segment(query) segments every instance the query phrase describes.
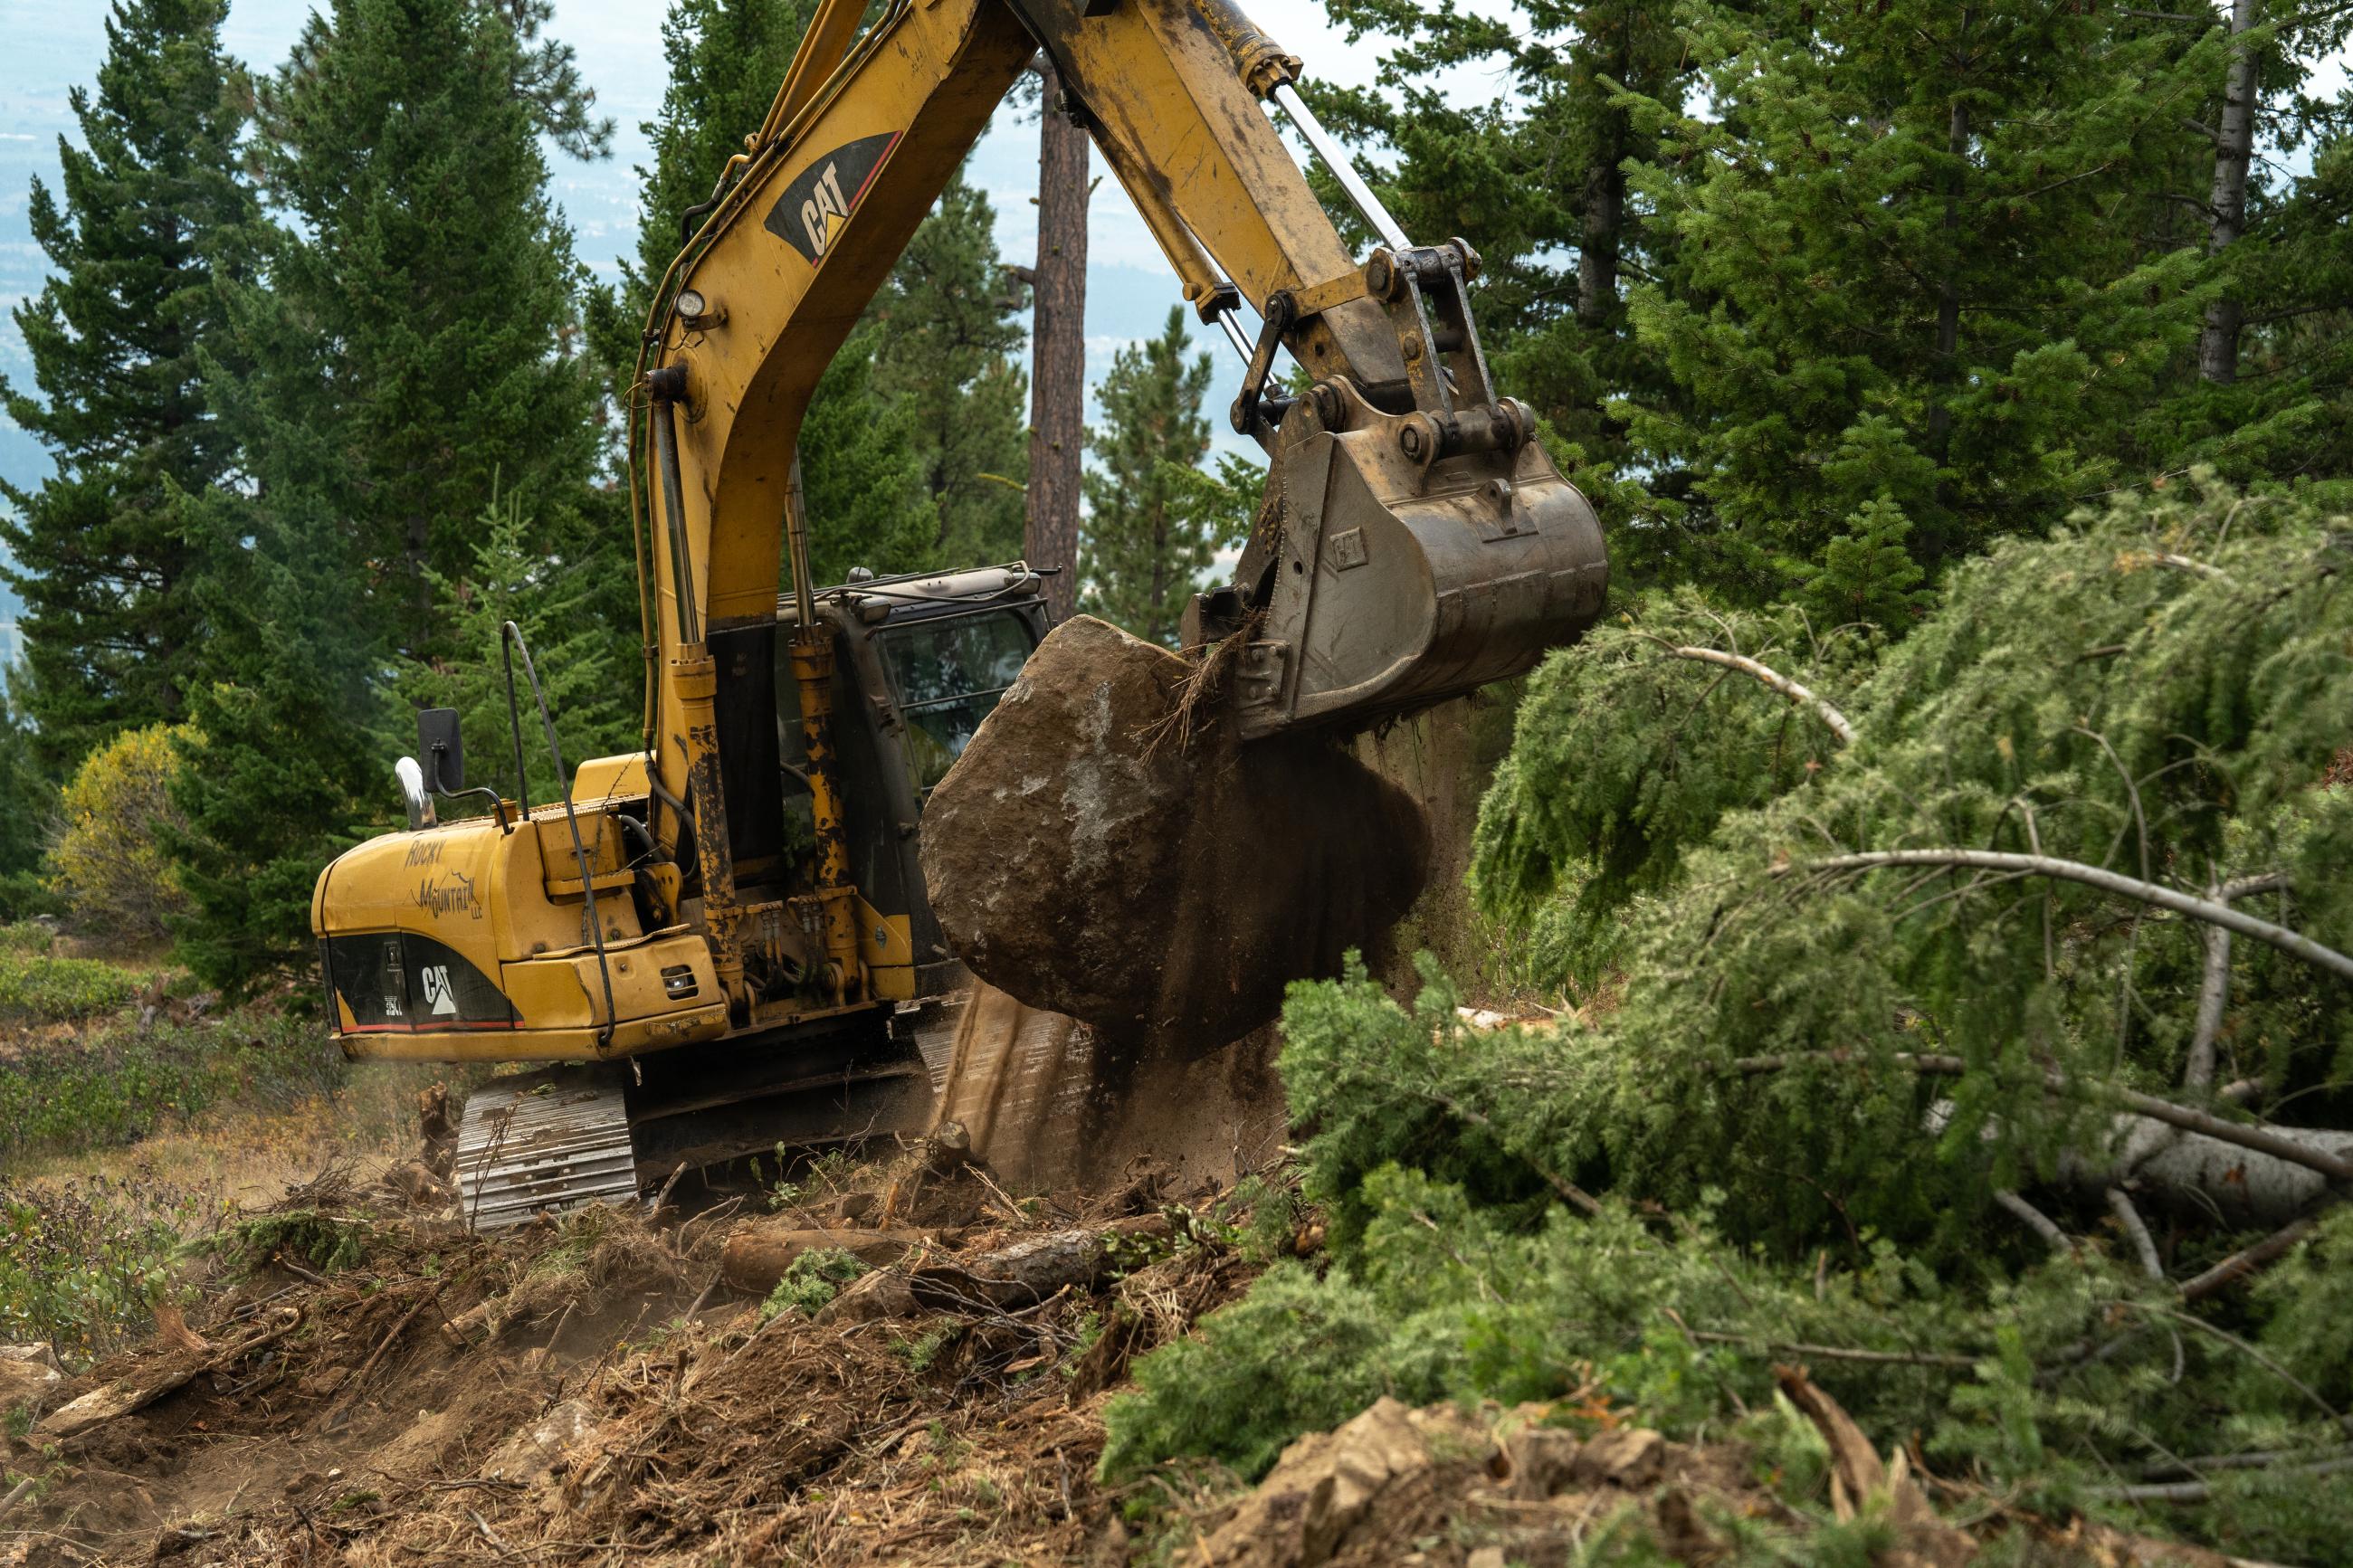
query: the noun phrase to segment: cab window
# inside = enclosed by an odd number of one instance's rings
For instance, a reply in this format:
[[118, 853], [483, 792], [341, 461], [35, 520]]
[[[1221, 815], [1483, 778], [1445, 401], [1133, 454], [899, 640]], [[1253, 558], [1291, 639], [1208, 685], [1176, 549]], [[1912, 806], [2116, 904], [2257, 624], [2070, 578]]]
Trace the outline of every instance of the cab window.
[[1027, 622], [1015, 613], [987, 613], [888, 627], [879, 635], [882, 658], [907, 728], [907, 752], [918, 797], [926, 797], [1018, 674], [1032, 647]]

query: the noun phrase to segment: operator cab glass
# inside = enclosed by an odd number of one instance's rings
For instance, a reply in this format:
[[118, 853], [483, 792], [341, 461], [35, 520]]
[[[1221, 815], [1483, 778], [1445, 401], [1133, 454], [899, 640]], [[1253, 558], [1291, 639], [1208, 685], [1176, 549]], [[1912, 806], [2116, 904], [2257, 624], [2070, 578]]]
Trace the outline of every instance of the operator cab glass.
[[924, 620], [884, 628], [877, 639], [898, 707], [906, 725], [906, 751], [918, 798], [927, 798], [1019, 673], [1033, 647], [1029, 623], [1017, 613], [995, 612]]

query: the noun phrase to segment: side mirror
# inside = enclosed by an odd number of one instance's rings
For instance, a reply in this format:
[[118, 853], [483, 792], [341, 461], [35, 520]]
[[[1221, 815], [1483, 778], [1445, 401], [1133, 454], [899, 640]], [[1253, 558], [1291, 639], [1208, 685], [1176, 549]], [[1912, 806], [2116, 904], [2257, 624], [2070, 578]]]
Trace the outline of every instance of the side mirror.
[[417, 711], [418, 755], [427, 786], [437, 795], [455, 795], [464, 790], [463, 746], [459, 710], [449, 708], [427, 708]]

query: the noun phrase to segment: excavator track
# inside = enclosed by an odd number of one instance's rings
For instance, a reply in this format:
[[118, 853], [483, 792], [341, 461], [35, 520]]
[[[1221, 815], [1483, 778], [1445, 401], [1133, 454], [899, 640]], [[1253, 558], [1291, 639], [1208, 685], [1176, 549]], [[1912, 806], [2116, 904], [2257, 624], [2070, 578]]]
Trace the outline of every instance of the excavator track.
[[543, 1213], [559, 1213], [596, 1202], [628, 1205], [638, 1200], [637, 1168], [623, 1085], [618, 1074], [557, 1068], [496, 1079], [469, 1095], [459, 1129], [456, 1170], [461, 1212], [470, 1231], [490, 1232], [522, 1224]]

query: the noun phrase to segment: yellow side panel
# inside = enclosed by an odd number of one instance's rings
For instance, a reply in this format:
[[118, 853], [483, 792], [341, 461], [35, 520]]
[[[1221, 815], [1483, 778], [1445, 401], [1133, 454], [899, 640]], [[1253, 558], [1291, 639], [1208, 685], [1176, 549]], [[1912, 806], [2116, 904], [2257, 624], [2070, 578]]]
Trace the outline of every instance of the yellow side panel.
[[914, 960], [909, 918], [905, 915], [885, 915], [860, 897], [856, 901], [859, 956], [870, 973], [874, 994], [888, 1000], [914, 1000]]
[[647, 757], [642, 752], [593, 759], [581, 763], [574, 775], [570, 797], [577, 807], [586, 807], [620, 800], [643, 798], [649, 795]]

